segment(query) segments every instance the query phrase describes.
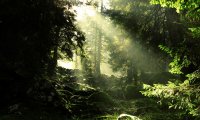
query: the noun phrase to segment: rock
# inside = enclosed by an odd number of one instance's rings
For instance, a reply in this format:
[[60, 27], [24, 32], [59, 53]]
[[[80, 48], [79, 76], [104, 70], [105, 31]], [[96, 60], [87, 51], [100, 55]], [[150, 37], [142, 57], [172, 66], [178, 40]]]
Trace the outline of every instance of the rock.
[[117, 120], [143, 120], [135, 116], [127, 114], [122, 114], [118, 116]]

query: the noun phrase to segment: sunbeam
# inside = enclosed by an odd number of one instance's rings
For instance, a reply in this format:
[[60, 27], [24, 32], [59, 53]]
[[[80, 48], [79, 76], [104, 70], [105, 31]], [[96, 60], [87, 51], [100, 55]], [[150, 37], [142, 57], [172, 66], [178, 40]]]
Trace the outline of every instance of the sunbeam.
[[127, 119], [138, 120], [200, 120], [200, 15], [200, 0], [1, 0], [0, 3], [0, 101], [0, 120], [98, 120], [123, 120]]
[[83, 5], [79, 6], [74, 6], [74, 8], [73, 8], [75, 11], [77, 15], [76, 19], [79, 21], [83, 20], [87, 17], [86, 16], [94, 17], [96, 15], [96, 11], [94, 7], [86, 5]]
[[[136, 63], [138, 63], [134, 65], [139, 69], [144, 71], [148, 71], [155, 72], [160, 70], [159, 66], [155, 65], [158, 60], [158, 59], [155, 54], [151, 51], [149, 51], [145, 50], [143, 46], [138, 42], [138, 36], [134, 36], [129, 33], [121, 26], [115, 24], [107, 17], [103, 15], [99, 12], [97, 12], [97, 9], [91, 6], [84, 5], [76, 8], [77, 10], [77, 19], [78, 23], [77, 24], [80, 28], [85, 34], [87, 44], [90, 44], [90, 47], [94, 45], [93, 39], [97, 39], [95, 38], [91, 38], [91, 36], [97, 34], [97, 29], [101, 31], [102, 36], [105, 36], [101, 39], [106, 39], [106, 37], [108, 42], [108, 39], [111, 43], [116, 45], [118, 47], [115, 49], [118, 49], [122, 51], [124, 55]], [[105, 68], [105, 64], [109, 64], [106, 62], [101, 66], [102, 70], [102, 73], [104, 73], [108, 74], [107, 70], [103, 70], [106, 69], [110, 69], [109, 67]], [[109, 59], [109, 55], [105, 55], [106, 54], [110, 54], [106, 51], [101, 52], [104, 54], [103, 56], [107, 56], [107, 58], [104, 57], [104, 61], [108, 61]], [[106, 43], [101, 47], [106, 47], [108, 43]], [[153, 61], [151, 63], [153, 64], [149, 64], [149, 60]]]

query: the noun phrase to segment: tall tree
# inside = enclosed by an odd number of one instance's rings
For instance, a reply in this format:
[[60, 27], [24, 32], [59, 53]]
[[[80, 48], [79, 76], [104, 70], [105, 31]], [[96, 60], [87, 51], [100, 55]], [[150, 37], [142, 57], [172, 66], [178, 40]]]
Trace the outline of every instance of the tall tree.
[[[126, 54], [128, 55], [127, 60], [124, 61], [124, 65], [125, 63], [127, 67], [127, 77], [128, 81], [133, 81], [130, 79], [134, 79], [137, 80], [140, 73], [147, 72], [151, 72], [166, 71], [166, 69], [167, 61], [162, 59], [164, 58], [165, 59], [166, 57], [161, 51], [158, 47], [159, 44], [164, 44], [166, 39], [167, 39], [166, 34], [166, 22], [165, 9], [164, 9], [159, 6], [151, 5], [146, 1], [131, 1], [127, 0], [127, 1], [114, 0], [112, 1], [111, 2], [111, 8], [113, 9], [108, 10], [107, 13], [115, 23], [123, 27], [127, 33], [123, 35], [125, 36], [129, 36], [124, 39], [128, 38], [129, 44], [131, 44], [127, 48], [127, 50], [123, 49], [128, 52]], [[159, 63], [161, 64], [156, 64]]]
[[178, 24], [184, 28], [186, 28], [181, 31], [182, 35], [177, 36], [177, 34], [174, 36], [175, 32], [180, 30], [173, 30], [172, 25], [169, 34], [169, 40], [179, 39], [179, 44], [173, 42], [169, 45], [164, 46], [160, 46], [162, 50], [168, 53], [173, 59], [171, 63], [169, 64], [171, 68], [170, 71], [173, 73], [177, 73], [181, 75], [181, 82], [177, 83], [175, 82], [171, 82], [166, 85], [145, 86], [146, 91], [143, 93], [147, 96], [151, 96], [166, 100], [170, 108], [180, 109], [184, 109], [185, 114], [190, 114], [199, 118], [200, 114], [199, 103], [200, 103], [199, 86], [200, 75], [199, 68], [200, 64], [199, 62], [200, 60], [199, 55], [200, 57], [199, 50], [200, 50], [199, 43], [200, 45], [199, 38], [199, 27], [200, 23], [199, 12], [199, 1], [192, 0], [190, 1], [172, 1], [168, 0], [164, 1], [158, 0], [151, 0], [151, 3], [155, 4], [159, 4], [164, 7], [174, 8], [174, 12], [176, 10], [177, 13], [172, 13], [180, 15], [175, 19], [179, 20], [170, 24]]
[[[99, 77], [101, 73], [101, 69], [102, 51], [103, 35], [104, 37], [103, 32], [102, 21], [100, 20], [98, 20], [98, 18], [101, 19], [102, 15], [101, 16], [103, 9], [103, 3], [101, 0], [96, 6], [90, 5], [93, 3], [82, 3], [84, 4], [80, 6], [80, 9], [84, 12], [85, 10], [84, 17], [84, 18], [79, 21], [79, 25], [80, 27], [85, 33], [86, 38], [85, 53], [87, 57], [91, 63], [87, 63], [90, 64], [92, 65], [90, 66], [93, 72], [94, 76]], [[86, 66], [85, 60], [82, 60], [84, 61], [83, 65], [84, 63]], [[82, 59], [86, 59], [86, 58], [82, 58]]]
[[80, 46], [81, 48], [83, 37], [77, 29], [73, 23], [74, 19], [74, 15], [62, 6], [66, 5], [70, 5], [67, 3], [63, 4], [58, 1], [52, 0], [47, 0], [41, 1], [37, 0], [33, 1], [10, 1], [2, 0], [1, 3], [1, 38], [2, 42], [1, 47], [1, 58], [2, 64], [7, 64], [7, 66], [11, 67], [17, 71], [21, 71], [21, 74], [25, 73], [29, 74], [33, 74], [41, 68], [43, 68], [47, 65], [48, 61], [52, 61], [51, 54], [56, 58], [56, 48], [60, 47], [61, 50], [65, 51], [68, 56], [72, 56], [72, 49], [76, 46]]
[[[58, 51], [62, 51], [66, 53], [67, 56], [72, 57], [72, 50], [82, 46], [84, 38], [80, 31], [75, 27], [74, 22], [74, 15], [68, 8], [70, 8], [70, 3], [66, 2], [62, 2], [58, 0], [22, 0], [18, 1], [6, 0], [0, 0], [0, 37], [1, 41], [0, 48], [0, 67], [1, 71], [8, 72], [6, 76], [0, 72], [0, 76], [5, 76], [0, 78], [0, 82], [2, 83], [0, 86], [2, 94], [5, 94], [3, 90], [14, 92], [24, 87], [33, 86], [37, 81], [36, 76], [41, 76], [51, 75], [55, 69], [58, 55]], [[22, 86], [15, 85], [21, 83], [25, 84]], [[11, 93], [10, 96], [15, 95], [15, 93]], [[22, 91], [26, 92], [27, 89]], [[17, 88], [14, 86], [18, 86]]]

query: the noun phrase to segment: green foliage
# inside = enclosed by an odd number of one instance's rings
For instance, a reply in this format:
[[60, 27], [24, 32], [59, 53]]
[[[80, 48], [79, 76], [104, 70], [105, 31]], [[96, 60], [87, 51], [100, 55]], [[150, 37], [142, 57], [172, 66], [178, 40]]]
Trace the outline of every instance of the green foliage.
[[[169, 64], [171, 73], [181, 74], [181, 76], [185, 76], [187, 77], [183, 79], [181, 79], [185, 81], [176, 83], [174, 82], [169, 82], [169, 83], [165, 85], [161, 84], [155, 84], [152, 86], [148, 85], [144, 85], [144, 87], [145, 91], [141, 92], [146, 96], [159, 98], [160, 99], [159, 103], [164, 103], [169, 105], [169, 108], [178, 109], [179, 109], [185, 112], [185, 114], [190, 114], [194, 116], [199, 116], [200, 114], [199, 105], [200, 101], [199, 96], [200, 96], [199, 91], [199, 57], [197, 57], [200, 55], [195, 52], [199, 51], [194, 44], [193, 47], [195, 49], [190, 49], [192, 44], [191, 43], [193, 40], [195, 44], [199, 44], [199, 41], [196, 39], [199, 39], [199, 26], [198, 28], [199, 20], [199, 1], [184, 1], [178, 0], [180, 1], [162, 0], [151, 0], [152, 5], [153, 4], [159, 4], [164, 7], [168, 7], [175, 8], [180, 15], [181, 15], [181, 19], [180, 19], [186, 26], [187, 24], [186, 30], [188, 27], [189, 31], [186, 32], [190, 34], [189, 35], [185, 33], [186, 36], [182, 39], [181, 44], [180, 44], [176, 46], [171, 46], [167, 47], [162, 45], [159, 46], [161, 50], [165, 51], [169, 56], [173, 58], [171, 63]], [[194, 21], [198, 22], [196, 23], [198, 24], [194, 24]]]
[[57, 59], [58, 49], [65, 52], [69, 57], [72, 57], [72, 52], [77, 46], [81, 48], [84, 38], [80, 31], [75, 27], [74, 23], [74, 14], [67, 9], [66, 10], [63, 6], [67, 5], [70, 6], [69, 2], [65, 3], [58, 0], [42, 0], [44, 1], [36, 0], [33, 1], [29, 0], [16, 1], [8, 0], [2, 0], [0, 6], [0, 14], [1, 20], [0, 35], [2, 41], [0, 45], [1, 60], [0, 58], [1, 64], [6, 64], [7, 68], [13, 69], [19, 73], [23, 75], [29, 76], [33, 76], [37, 73], [41, 73], [45, 74], [47, 71], [47, 69], [54, 69]]
[[200, 2], [195, 0], [183, 1], [185, 0], [151, 0], [151, 4], [159, 4], [163, 7], [168, 7], [175, 8], [178, 13], [183, 10], [187, 10], [191, 11], [197, 9], [198, 11], [197, 7], [198, 9], [199, 5]]
[[[182, 21], [189, 26], [193, 26], [192, 27], [188, 29], [191, 36], [192, 37], [188, 36], [185, 32], [186, 38], [180, 42], [182, 43], [177, 46], [173, 47], [171, 46], [167, 47], [162, 45], [159, 46], [161, 50], [165, 51], [169, 56], [173, 58], [171, 63], [169, 64], [171, 73], [182, 74], [187, 78], [182, 82], [177, 83], [173, 82], [169, 82], [169, 83], [165, 85], [161, 84], [155, 84], [152, 86], [148, 85], [144, 85], [144, 87], [145, 91], [141, 92], [146, 96], [152, 97], [156, 97], [160, 99], [159, 103], [160, 102], [163, 102], [168, 104], [170, 109], [171, 108], [178, 109], [184, 109], [182, 110], [187, 112], [185, 114], [189, 113], [194, 116], [199, 116], [199, 105], [200, 101], [199, 96], [200, 96], [199, 91], [199, 61], [199, 56], [198, 58], [196, 52], [199, 49], [194, 46], [195, 49], [189, 49], [191, 48], [190, 44], [191, 40], [195, 41], [195, 44], [199, 44], [199, 41], [196, 41], [199, 37], [199, 26], [198, 28], [199, 18], [198, 14], [199, 10], [199, 1], [184, 1], [178, 0], [180, 1], [162, 0], [151, 0], [152, 5], [153, 4], [159, 4], [164, 7], [170, 7], [175, 8], [180, 15], [182, 15]], [[196, 20], [197, 24], [192, 23]]]
[[189, 30], [190, 30], [193, 37], [196, 38], [200, 38], [200, 27], [197, 27], [193, 28], [189, 28]]
[[[63, 74], [57, 76], [54, 74], [56, 70], [57, 60], [59, 57], [59, 52], [63, 52], [68, 58], [72, 58], [73, 52], [79, 48], [81, 49], [83, 45], [84, 37], [82, 33], [77, 28], [74, 23], [75, 21], [75, 15], [70, 10], [71, 5], [68, 1], [54, 0], [22, 0], [18, 1], [6, 0], [0, 0], [0, 37], [1, 41], [0, 48], [0, 80], [1, 106], [6, 106], [5, 108], [1, 108], [0, 110], [5, 109], [11, 105], [17, 103], [25, 103], [28, 107], [23, 108], [23, 110], [16, 110], [16, 114], [11, 112], [11, 116], [4, 116], [0, 119], [37, 119], [49, 119], [47, 120], [65, 119], [66, 115], [63, 116], [61, 112], [69, 115], [71, 110], [71, 103], [69, 99], [73, 92], [73, 89], [67, 89], [64, 93], [60, 91], [65, 87], [60, 81]], [[59, 80], [55, 77], [60, 77]], [[55, 116], [51, 115], [53, 112]], [[59, 116], [55, 115], [57, 112]]]
[[160, 98], [160, 103], [165, 102], [169, 105], [169, 108], [179, 109], [183, 109], [184, 110], [190, 114], [191, 114], [194, 116], [200, 116], [199, 111], [200, 96], [199, 92], [200, 92], [199, 86], [198, 84], [194, 84], [193, 85], [194, 81], [199, 80], [200, 76], [199, 75], [199, 70], [187, 75], [188, 77], [189, 78], [182, 83], [178, 83], [176, 84], [172, 82], [169, 82], [169, 83], [165, 85], [159, 84], [155, 84], [152, 86], [144, 84], [144, 86], [143, 86], [145, 91], [142, 91], [142, 94], [146, 96]]
[[173, 57], [174, 56], [173, 52], [169, 47], [161, 45], [159, 45], [159, 48], [164, 51], [169, 55], [171, 56], [169, 57]]
[[[168, 54], [173, 58], [171, 63], [169, 63], [170, 69], [169, 71], [174, 74], [183, 74], [182, 70], [181, 72], [182, 68], [187, 67], [191, 64], [191, 62], [188, 58], [188, 57], [186, 53], [184, 53], [186, 48], [184, 47], [183, 47], [179, 49], [178, 48], [178, 52], [172, 49], [171, 49], [168, 47], [161, 45], [159, 45], [159, 48]], [[186, 55], [183, 56], [183, 54], [186, 54]]]
[[[165, 66], [168, 62], [168, 60], [164, 54], [158, 49], [158, 45], [167, 43], [168, 37], [168, 32], [175, 33], [175, 30], [180, 31], [176, 29], [178, 29], [178, 25], [176, 24], [169, 28], [167, 27], [169, 22], [167, 19], [171, 20], [171, 18], [177, 18], [172, 14], [166, 15], [169, 9], [165, 9], [159, 6], [149, 4], [148, 0], [136, 0], [132, 1], [128, 0], [123, 1], [119, 0], [112, 0], [111, 3], [111, 10], [108, 10], [107, 13], [111, 18], [115, 24], [116, 28], [120, 28], [121, 32], [115, 34], [112, 40], [109, 44], [108, 49], [110, 52], [110, 60], [109, 62], [112, 66], [113, 70], [118, 71], [123, 71], [123, 73], [127, 73], [127, 78], [133, 79], [137, 80], [137, 76], [142, 72], [159, 72], [165, 70]], [[172, 42], [179, 41], [180, 39], [173, 38]], [[176, 21], [175, 19], [171, 21]], [[179, 34], [175, 36], [180, 36]], [[154, 54], [157, 53], [157, 55]]]
[[104, 120], [116, 120], [116, 119], [118, 115], [116, 114], [112, 115], [106, 115], [98, 117], [97, 118], [97, 119]]
[[186, 21], [189, 23], [189, 26], [193, 26], [188, 30], [192, 31], [193, 36], [199, 37], [199, 26], [198, 26], [200, 19], [199, 15], [200, 11], [200, 5], [199, 7], [200, 2], [197, 0], [187, 0], [189, 1], [179, 0], [175, 1], [171, 0], [151, 0], [151, 4], [159, 4], [163, 7], [166, 7], [175, 8], [178, 13], [180, 13], [185, 20]]

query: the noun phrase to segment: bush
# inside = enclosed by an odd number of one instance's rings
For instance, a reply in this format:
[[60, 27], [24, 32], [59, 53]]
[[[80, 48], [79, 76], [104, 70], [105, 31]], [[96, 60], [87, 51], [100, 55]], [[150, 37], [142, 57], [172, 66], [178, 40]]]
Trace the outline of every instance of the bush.
[[125, 96], [127, 99], [131, 99], [140, 98], [142, 97], [142, 94], [139, 92], [142, 90], [141, 86], [129, 85], [127, 85], [125, 89]]

